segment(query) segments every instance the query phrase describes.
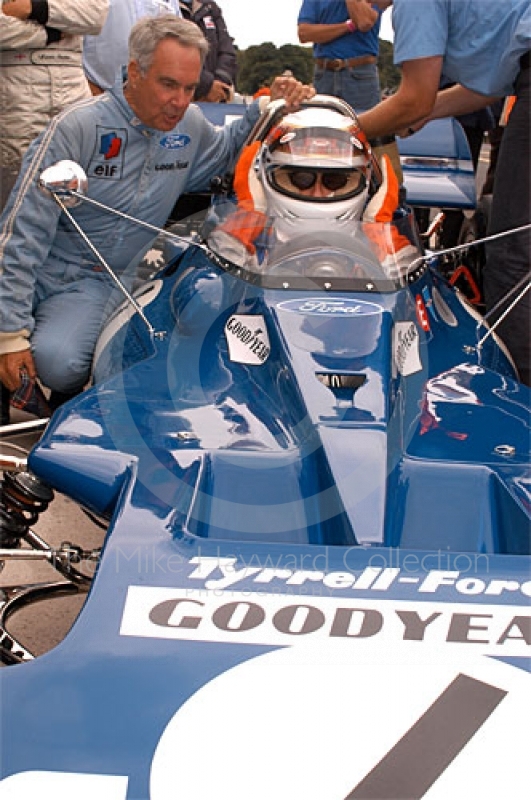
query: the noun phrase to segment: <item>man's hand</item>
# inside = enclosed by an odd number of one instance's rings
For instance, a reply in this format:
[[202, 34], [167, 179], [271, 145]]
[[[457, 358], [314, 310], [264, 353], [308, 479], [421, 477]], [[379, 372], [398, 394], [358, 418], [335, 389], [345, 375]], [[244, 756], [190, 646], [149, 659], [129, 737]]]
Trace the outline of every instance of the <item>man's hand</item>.
[[21, 20], [27, 20], [31, 13], [32, 9], [31, 0], [5, 0], [2, 4], [2, 11], [4, 15], [16, 17]]
[[285, 99], [288, 107], [295, 109], [305, 100], [311, 99], [316, 94], [315, 89], [311, 86], [304, 84], [292, 77], [284, 76], [278, 76], [273, 81], [271, 85], [271, 101], [279, 99]]
[[352, 21], [358, 30], [363, 33], [369, 31], [378, 20], [378, 14], [372, 6], [370, 0], [346, 0], [347, 10]]
[[397, 135], [401, 138], [406, 138], [412, 135], [422, 129], [427, 122], [429, 121], [429, 117], [426, 117], [425, 119], [410, 126], [406, 128], [395, 131]]
[[230, 85], [215, 78], [208, 93], [205, 97], [200, 98], [201, 101], [212, 102], [217, 103], [228, 102], [230, 98], [232, 89]]
[[9, 391], [14, 391], [19, 388], [21, 381], [21, 372], [25, 371], [30, 379], [36, 379], [36, 371], [34, 361], [30, 349], [24, 350], [0, 355], [0, 382], [6, 386]]

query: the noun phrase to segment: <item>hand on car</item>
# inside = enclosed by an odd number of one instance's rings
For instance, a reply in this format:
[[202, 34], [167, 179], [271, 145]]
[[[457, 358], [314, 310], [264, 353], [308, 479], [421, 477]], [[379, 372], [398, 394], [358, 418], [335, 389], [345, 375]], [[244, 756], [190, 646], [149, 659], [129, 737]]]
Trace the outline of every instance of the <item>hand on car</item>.
[[285, 99], [288, 106], [295, 109], [304, 101], [312, 98], [316, 93], [314, 87], [309, 85], [304, 84], [292, 77], [284, 76], [278, 76], [273, 81], [270, 88], [271, 92], [271, 101], [279, 99]]

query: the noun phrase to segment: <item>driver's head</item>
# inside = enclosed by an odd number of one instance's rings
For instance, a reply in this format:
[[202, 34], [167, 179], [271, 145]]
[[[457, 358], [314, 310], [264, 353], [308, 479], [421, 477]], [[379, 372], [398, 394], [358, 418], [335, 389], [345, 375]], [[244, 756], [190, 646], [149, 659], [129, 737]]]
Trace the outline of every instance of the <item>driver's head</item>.
[[346, 219], [356, 219], [361, 217], [366, 202], [371, 174], [369, 146], [355, 119], [328, 108], [310, 107], [285, 116], [267, 135], [262, 149], [260, 170], [263, 187], [267, 198], [269, 212], [282, 217], [289, 216]]

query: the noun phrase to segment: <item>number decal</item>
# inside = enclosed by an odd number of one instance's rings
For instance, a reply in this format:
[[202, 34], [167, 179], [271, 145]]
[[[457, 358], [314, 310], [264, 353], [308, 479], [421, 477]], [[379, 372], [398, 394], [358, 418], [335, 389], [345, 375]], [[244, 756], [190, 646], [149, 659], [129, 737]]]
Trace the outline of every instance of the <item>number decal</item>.
[[394, 800], [398, 797], [418, 800], [447, 768], [452, 761], [493, 712], [508, 692], [460, 673], [426, 712], [357, 787], [344, 800]]

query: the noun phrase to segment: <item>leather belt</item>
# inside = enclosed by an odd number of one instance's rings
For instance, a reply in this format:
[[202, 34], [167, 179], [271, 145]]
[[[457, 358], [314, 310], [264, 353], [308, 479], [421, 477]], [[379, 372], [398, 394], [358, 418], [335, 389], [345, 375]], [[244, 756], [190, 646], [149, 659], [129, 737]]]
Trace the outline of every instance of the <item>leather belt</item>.
[[319, 58], [315, 59], [316, 65], [320, 68], [329, 71], [340, 71], [346, 69], [353, 68], [369, 64], [373, 64], [377, 62], [377, 57], [373, 55], [366, 55], [345, 59], [327, 59]]
[[0, 54], [0, 66], [26, 66], [30, 65], [45, 66], [54, 65], [52, 66], [79, 67], [82, 65], [82, 57], [80, 52], [64, 50], [46, 49], [31, 49], [20, 51], [9, 51], [3, 50]]

